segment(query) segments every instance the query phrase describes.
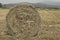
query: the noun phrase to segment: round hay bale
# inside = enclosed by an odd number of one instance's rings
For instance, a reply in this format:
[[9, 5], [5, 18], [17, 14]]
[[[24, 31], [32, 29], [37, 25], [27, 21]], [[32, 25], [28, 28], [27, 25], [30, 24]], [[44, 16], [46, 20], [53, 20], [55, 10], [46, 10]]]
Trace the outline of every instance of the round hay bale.
[[[24, 40], [22, 39], [27, 40], [29, 39], [32, 40], [36, 38], [35, 37], [39, 38], [37, 36], [39, 31], [41, 30], [39, 30], [40, 26], [40, 18], [39, 13], [35, 10], [36, 9], [31, 6], [32, 5], [23, 4], [22, 5], [18, 5], [10, 10], [11, 11], [7, 14], [6, 18], [8, 30], [8, 34], [12, 36], [16, 36], [18, 38], [19, 36], [19, 39]], [[33, 36], [34, 38], [32, 38]]]

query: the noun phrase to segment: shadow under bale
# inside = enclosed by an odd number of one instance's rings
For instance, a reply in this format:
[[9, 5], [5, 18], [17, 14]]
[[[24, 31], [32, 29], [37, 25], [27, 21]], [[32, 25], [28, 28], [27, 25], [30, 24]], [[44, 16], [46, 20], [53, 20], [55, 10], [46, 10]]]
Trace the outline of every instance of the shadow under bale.
[[[20, 5], [18, 5], [10, 10], [11, 11], [7, 14], [6, 19], [7, 23], [8, 33], [7, 34], [11, 36], [15, 36], [17, 39], [24, 40], [38, 40], [39, 36], [38, 38], [39, 34], [40, 28], [40, 18], [39, 14], [35, 9], [35, 8], [30, 5], [24, 4]], [[39, 38], [39, 40], [40, 40], [40, 39]]]

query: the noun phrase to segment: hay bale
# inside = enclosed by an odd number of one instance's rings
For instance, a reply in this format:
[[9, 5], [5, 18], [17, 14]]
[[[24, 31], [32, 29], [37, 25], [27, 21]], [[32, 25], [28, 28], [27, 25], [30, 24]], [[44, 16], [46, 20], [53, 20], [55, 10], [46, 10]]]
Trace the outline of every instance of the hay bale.
[[[6, 20], [7, 22], [8, 34], [12, 36], [16, 36], [18, 38], [19, 36], [19, 39], [24, 40], [22, 39], [26, 40], [30, 39], [28, 40], [34, 40], [36, 36], [37, 38], [36, 39], [37, 40], [38, 38], [37, 34], [38, 36], [38, 34], [40, 26], [40, 18], [39, 13], [35, 10], [36, 9], [31, 6], [33, 5], [21, 4], [19, 5], [18, 5], [10, 10], [10, 11], [7, 15]], [[34, 38], [32, 38], [33, 36]]]

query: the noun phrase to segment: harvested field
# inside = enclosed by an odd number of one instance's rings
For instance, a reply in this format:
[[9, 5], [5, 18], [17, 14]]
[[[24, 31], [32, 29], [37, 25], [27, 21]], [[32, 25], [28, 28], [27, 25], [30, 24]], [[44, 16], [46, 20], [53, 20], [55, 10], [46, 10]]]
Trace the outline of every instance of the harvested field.
[[[56, 9], [58, 10], [54, 9], [53, 10], [51, 9], [43, 9], [37, 8], [39, 9], [35, 9], [40, 13], [41, 19], [41, 24], [40, 37], [41, 40], [60, 40], [60, 9]], [[5, 39], [2, 39], [6, 37], [7, 36], [3, 34], [6, 34], [4, 33], [6, 29], [6, 24], [5, 26], [6, 22], [5, 23], [6, 19], [6, 16], [8, 12], [10, 9], [0, 9], [0, 36], [1, 34], [0, 39], [3, 40]], [[13, 40], [16, 38], [14, 36]], [[8, 40], [8, 39], [7, 38], [7, 40]]]

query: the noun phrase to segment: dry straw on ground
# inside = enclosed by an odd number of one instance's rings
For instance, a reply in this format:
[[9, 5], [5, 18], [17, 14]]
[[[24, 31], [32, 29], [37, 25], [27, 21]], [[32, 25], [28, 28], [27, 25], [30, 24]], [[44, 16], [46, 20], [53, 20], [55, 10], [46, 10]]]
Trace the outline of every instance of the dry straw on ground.
[[13, 36], [20, 40], [40, 40], [39, 37], [39, 33], [40, 29], [39, 31], [40, 27], [40, 18], [39, 14], [31, 4], [21, 3], [23, 4], [20, 4], [10, 10], [10, 12], [8, 13], [6, 18], [8, 31], [8, 35]]

